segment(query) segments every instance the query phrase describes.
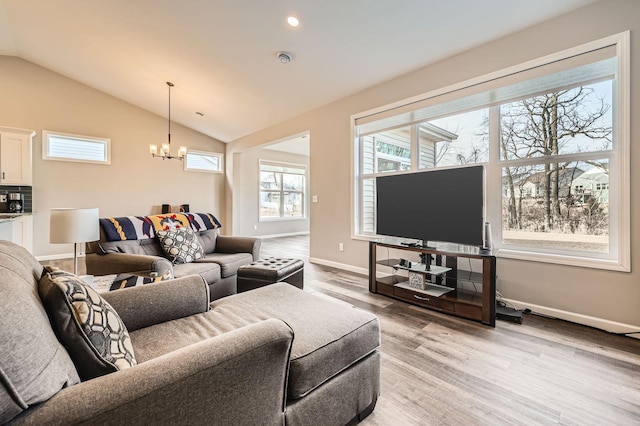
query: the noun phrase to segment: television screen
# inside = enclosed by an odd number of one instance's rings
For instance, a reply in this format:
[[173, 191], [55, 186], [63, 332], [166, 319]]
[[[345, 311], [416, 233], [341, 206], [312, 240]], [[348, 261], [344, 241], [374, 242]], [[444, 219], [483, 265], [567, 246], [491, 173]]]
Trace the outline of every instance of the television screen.
[[483, 243], [483, 222], [484, 166], [473, 166], [452, 169], [438, 170], [376, 177], [376, 220], [377, 234], [423, 240], [425, 246], [429, 240], [479, 246]]

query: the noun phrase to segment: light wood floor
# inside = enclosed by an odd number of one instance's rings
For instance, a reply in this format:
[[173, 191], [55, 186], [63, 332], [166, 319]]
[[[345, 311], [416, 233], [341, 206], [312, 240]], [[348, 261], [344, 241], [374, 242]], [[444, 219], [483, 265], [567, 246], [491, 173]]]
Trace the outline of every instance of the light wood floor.
[[362, 424], [367, 426], [380, 425], [640, 425], [640, 340], [611, 334], [595, 329], [563, 321], [526, 314], [522, 325], [499, 321], [495, 329], [480, 324], [416, 307], [378, 295], [368, 293], [368, 277], [308, 263], [309, 241], [307, 236], [262, 240], [262, 256], [298, 257], [305, 260], [305, 289], [319, 291], [373, 313], [380, 318], [382, 333], [382, 348], [381, 395], [375, 410]]

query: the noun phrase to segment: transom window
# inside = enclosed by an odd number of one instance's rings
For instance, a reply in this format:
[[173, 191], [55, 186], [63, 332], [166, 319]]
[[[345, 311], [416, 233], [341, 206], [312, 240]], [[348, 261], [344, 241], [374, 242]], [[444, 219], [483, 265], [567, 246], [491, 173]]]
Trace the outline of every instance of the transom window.
[[110, 139], [69, 134], [43, 130], [42, 145], [43, 149], [42, 156], [43, 160], [51, 160], [94, 163], [101, 164], [110, 164]]
[[259, 199], [260, 220], [264, 220], [288, 218], [305, 218], [305, 212], [306, 166], [302, 165], [271, 162], [260, 160], [259, 166], [260, 170], [260, 201]]
[[193, 171], [217, 173], [223, 173], [223, 154], [219, 153], [198, 151], [188, 150], [184, 160], [184, 171]]
[[[524, 65], [518, 71], [514, 70], [450, 88], [400, 106], [358, 116], [354, 119], [355, 151], [354, 226], [356, 235], [375, 236], [375, 177], [383, 174], [412, 172], [480, 164], [485, 164], [485, 219], [493, 224], [493, 241], [501, 256], [629, 271], [629, 192], [628, 139], [629, 117], [628, 100], [624, 93], [629, 90], [628, 61], [628, 32]], [[443, 208], [434, 199], [434, 208]]]

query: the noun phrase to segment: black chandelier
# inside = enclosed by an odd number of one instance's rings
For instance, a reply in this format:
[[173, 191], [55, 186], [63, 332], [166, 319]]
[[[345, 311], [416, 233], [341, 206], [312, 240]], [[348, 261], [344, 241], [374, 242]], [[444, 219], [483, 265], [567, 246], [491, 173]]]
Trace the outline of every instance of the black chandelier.
[[187, 152], [187, 148], [184, 146], [179, 147], [177, 155], [172, 155], [171, 150], [171, 88], [174, 87], [174, 84], [170, 82], [166, 82], [169, 89], [168, 106], [168, 142], [161, 145], [160, 151], [158, 153], [158, 146], [155, 144], [150, 144], [149, 149], [152, 157], [156, 158], [156, 157], [164, 159], [177, 159], [182, 161], [185, 156]]

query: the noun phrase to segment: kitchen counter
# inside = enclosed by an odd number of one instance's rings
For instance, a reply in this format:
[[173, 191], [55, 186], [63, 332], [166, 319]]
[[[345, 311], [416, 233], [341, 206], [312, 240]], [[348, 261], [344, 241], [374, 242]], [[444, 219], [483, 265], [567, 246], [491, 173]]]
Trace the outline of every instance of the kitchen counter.
[[30, 216], [33, 214], [31, 213], [0, 213], [0, 223], [10, 221], [21, 218], [25, 216]]

